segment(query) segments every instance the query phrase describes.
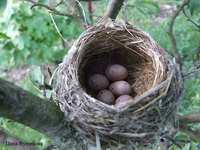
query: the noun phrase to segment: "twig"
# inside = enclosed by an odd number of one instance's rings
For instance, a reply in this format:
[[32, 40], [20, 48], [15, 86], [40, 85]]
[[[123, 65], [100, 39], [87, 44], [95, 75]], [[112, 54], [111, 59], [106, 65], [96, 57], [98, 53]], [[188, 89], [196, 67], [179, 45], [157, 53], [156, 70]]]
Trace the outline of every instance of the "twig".
[[[197, 61], [194, 65], [193, 63], [194, 68], [190, 71], [184, 74], [183, 73], [183, 78], [185, 78], [185, 79], [189, 76], [194, 73], [196, 73], [200, 72], [200, 61]], [[191, 66], [190, 67], [191, 69]]]
[[92, 25], [93, 23], [93, 15], [92, 2], [87, 2], [88, 10], [89, 13], [88, 14]]
[[86, 27], [87, 29], [88, 27], [88, 25], [86, 17], [85, 11], [82, 5], [79, 1], [80, 0], [76, 0], [76, 1], [79, 5], [82, 10], [82, 12], [84, 19]]
[[182, 11], [185, 16], [187, 19], [189, 21], [199, 29], [200, 29], [200, 25], [197, 25], [186, 13], [183, 7]]
[[88, 15], [91, 15], [98, 18], [102, 18], [102, 16], [96, 15], [92, 13], [92, 14], [87, 11], [86, 11]]
[[37, 1], [29, 0], [23, 0], [29, 2], [33, 4], [31, 7], [31, 9], [32, 9], [37, 6], [40, 6], [45, 8], [49, 10], [55, 14], [65, 16], [72, 18], [73, 18], [73, 16], [67, 13], [63, 13], [59, 11], [53, 7], [49, 6], [45, 4], [36, 2]]
[[193, 70], [188, 72], [184, 74], [183, 75], [184, 78], [186, 78], [192, 74], [195, 73], [200, 72], [200, 69], [195, 69]]
[[122, 8], [122, 15], [123, 13], [122, 19], [125, 21], [127, 21], [126, 10], [127, 4], [127, 0], [123, 1], [125, 2], [124, 6]]
[[56, 7], [57, 7], [62, 4], [63, 4], [63, 0], [60, 0], [60, 2], [56, 4], [55, 8]]
[[62, 35], [59, 30], [57, 26], [53, 17], [51, 13], [49, 13], [50, 16], [56, 30], [65, 43], [70, 47], [71, 45]]
[[172, 142], [172, 143], [181, 149], [181, 145], [177, 142], [177, 140], [170, 136], [166, 135], [162, 137], [165, 138]]
[[173, 34], [173, 28], [174, 22], [176, 18], [179, 14], [182, 9], [187, 5], [188, 1], [189, 0], [184, 0], [180, 7], [178, 8], [172, 17], [169, 25], [168, 32], [168, 33], [172, 47], [172, 52], [176, 59], [179, 66], [180, 71], [181, 69], [181, 59], [179, 54], [178, 51], [176, 44], [176, 41]]

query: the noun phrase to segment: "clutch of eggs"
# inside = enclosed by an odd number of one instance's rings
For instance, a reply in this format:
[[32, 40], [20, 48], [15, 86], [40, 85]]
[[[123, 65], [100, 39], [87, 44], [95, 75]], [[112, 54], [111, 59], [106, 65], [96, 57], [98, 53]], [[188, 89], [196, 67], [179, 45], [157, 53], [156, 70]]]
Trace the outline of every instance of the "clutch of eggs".
[[[105, 75], [101, 74], [93, 74], [88, 80], [88, 86], [91, 90], [99, 92], [98, 93], [96, 97], [98, 100], [106, 104], [111, 105], [117, 105], [121, 103], [125, 102], [133, 98], [130, 95], [132, 91], [132, 89], [129, 83], [123, 80], [127, 78], [128, 74], [128, 73], [127, 69], [123, 66], [118, 64], [110, 64], [112, 65], [108, 65], [105, 70]], [[109, 86], [109, 80], [114, 83], [111, 83]], [[115, 98], [115, 97], [117, 97], [116, 101]], [[109, 89], [109, 90], [107, 89], [108, 87]]]

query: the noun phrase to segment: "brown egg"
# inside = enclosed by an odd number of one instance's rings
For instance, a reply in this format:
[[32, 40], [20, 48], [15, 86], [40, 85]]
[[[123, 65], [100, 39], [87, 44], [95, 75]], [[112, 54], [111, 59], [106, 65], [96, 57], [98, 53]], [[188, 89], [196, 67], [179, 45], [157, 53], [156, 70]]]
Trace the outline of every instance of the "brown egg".
[[118, 64], [111, 64], [113, 65], [108, 65], [105, 71], [105, 74], [108, 79], [112, 81], [117, 81], [122, 80], [126, 78], [127, 78], [128, 74], [128, 73], [127, 69], [123, 66]]
[[128, 101], [133, 98], [129, 95], [123, 95], [121, 96], [120, 96], [116, 99], [115, 104], [116, 105], [117, 105], [124, 102]]
[[100, 74], [94, 74], [89, 78], [88, 83], [88, 85], [91, 90], [97, 91], [107, 88], [109, 86], [109, 82], [108, 80], [104, 75]]
[[108, 90], [104, 90], [106, 89], [102, 90], [97, 94], [97, 99], [104, 103], [108, 104], [109, 105], [114, 105], [115, 101], [115, 97], [114, 97], [113, 93]]
[[117, 81], [115, 82], [111, 84], [110, 83], [109, 89], [115, 96], [128, 95], [132, 94], [131, 93], [131, 87], [129, 83], [125, 81]]

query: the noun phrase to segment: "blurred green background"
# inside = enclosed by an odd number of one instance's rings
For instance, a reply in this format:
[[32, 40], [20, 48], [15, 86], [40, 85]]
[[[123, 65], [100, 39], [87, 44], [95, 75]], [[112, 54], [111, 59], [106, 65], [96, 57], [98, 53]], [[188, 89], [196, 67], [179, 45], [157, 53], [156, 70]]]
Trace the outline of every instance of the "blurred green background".
[[[41, 75], [41, 70], [47, 70], [48, 65], [53, 71], [61, 61], [69, 49], [69, 48], [58, 34], [46, 9], [39, 7], [30, 8], [30, 4], [26, 2], [21, 2], [17, 0], [9, 0], [6, 5], [5, 0], [0, 1], [0, 77], [11, 81], [23, 88], [41, 97], [41, 92], [33, 83], [35, 76], [34, 74]], [[171, 53], [172, 47], [167, 33], [168, 31], [169, 22], [173, 12], [181, 5], [182, 0], [128, 0], [126, 7], [119, 14], [117, 19], [124, 19], [133, 26], [137, 26], [151, 35], [160, 45], [164, 49]], [[200, 31], [190, 22], [188, 22], [186, 17], [181, 12], [176, 19], [173, 30], [177, 43], [177, 47], [183, 62], [183, 73], [190, 71], [196, 61], [200, 60], [199, 56], [200, 50]], [[20, 140], [26, 142], [42, 142], [44, 146], [36, 146], [35, 149], [41, 149], [47, 146], [51, 142], [50, 139], [34, 130], [21, 124], [10, 121], [4, 118], [0, 118], [0, 130], [11, 136], [16, 137]], [[184, 85], [185, 86], [184, 97], [179, 109], [179, 114], [185, 114], [200, 110], [200, 73], [198, 73], [185, 80]], [[68, 40], [72, 45], [82, 32], [82, 30], [73, 19], [66, 17], [55, 15], [53, 15], [59, 30], [64, 38]], [[86, 12], [88, 22], [97, 22], [104, 12], [108, 3], [108, 0], [100, 0], [92, 3], [93, 9], [93, 21], [89, 20], [87, 3], [81, 2]], [[200, 25], [200, 1], [196, 0], [190, 0], [189, 4], [184, 11], [191, 17], [193, 21]], [[191, 140], [191, 143], [186, 144], [183, 146], [183, 150], [198, 150], [200, 143], [199, 143], [193, 139], [189, 139], [185, 134], [178, 132], [176, 138], [187, 140]], [[42, 0], [38, 0], [40, 2], [53, 5], [54, 1]], [[175, 145], [171, 145], [170, 150], [180, 150]], [[200, 124], [196, 124], [195, 128], [200, 134]], [[0, 149], [11, 149], [0, 143]], [[66, 8], [61, 7], [60, 10], [65, 11]], [[173, 59], [171, 55], [168, 56]]]

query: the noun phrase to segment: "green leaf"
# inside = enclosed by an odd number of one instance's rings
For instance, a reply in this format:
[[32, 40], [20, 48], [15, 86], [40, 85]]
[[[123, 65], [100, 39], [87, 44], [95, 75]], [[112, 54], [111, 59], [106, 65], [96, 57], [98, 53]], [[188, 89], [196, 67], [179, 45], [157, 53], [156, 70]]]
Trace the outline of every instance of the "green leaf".
[[37, 83], [42, 84], [42, 74], [41, 69], [39, 66], [37, 67], [29, 74], [29, 78], [34, 85], [36, 85], [36, 82], [39, 82]]
[[147, 14], [141, 9], [137, 7], [136, 8], [137, 10], [146, 17], [147, 17]]
[[0, 32], [0, 38], [6, 39], [10, 39], [10, 37], [9, 37], [4, 33]]
[[159, 8], [159, 7], [158, 3], [151, 1], [147, 0], [143, 0], [138, 2], [141, 4], [147, 4], [157, 8], [158, 10]]
[[11, 41], [7, 41], [9, 42], [5, 43], [4, 47], [3, 45], [3, 50], [10, 51], [15, 47], [13, 43]]
[[7, 0], [0, 0], [0, 11], [4, 11], [7, 5]]
[[200, 6], [200, 1], [198, 0], [189, 0], [188, 7], [188, 8], [190, 11], [191, 15], [193, 15], [196, 10], [200, 12], [199, 10]]
[[49, 98], [51, 97], [52, 93], [52, 91], [50, 90], [45, 90], [46, 94], [46, 98], [50, 99]]
[[171, 150], [177, 150], [176, 146], [174, 145], [173, 145], [168, 149]]
[[48, 3], [50, 1], [48, 0], [40, 0], [37, 2], [42, 3]]

